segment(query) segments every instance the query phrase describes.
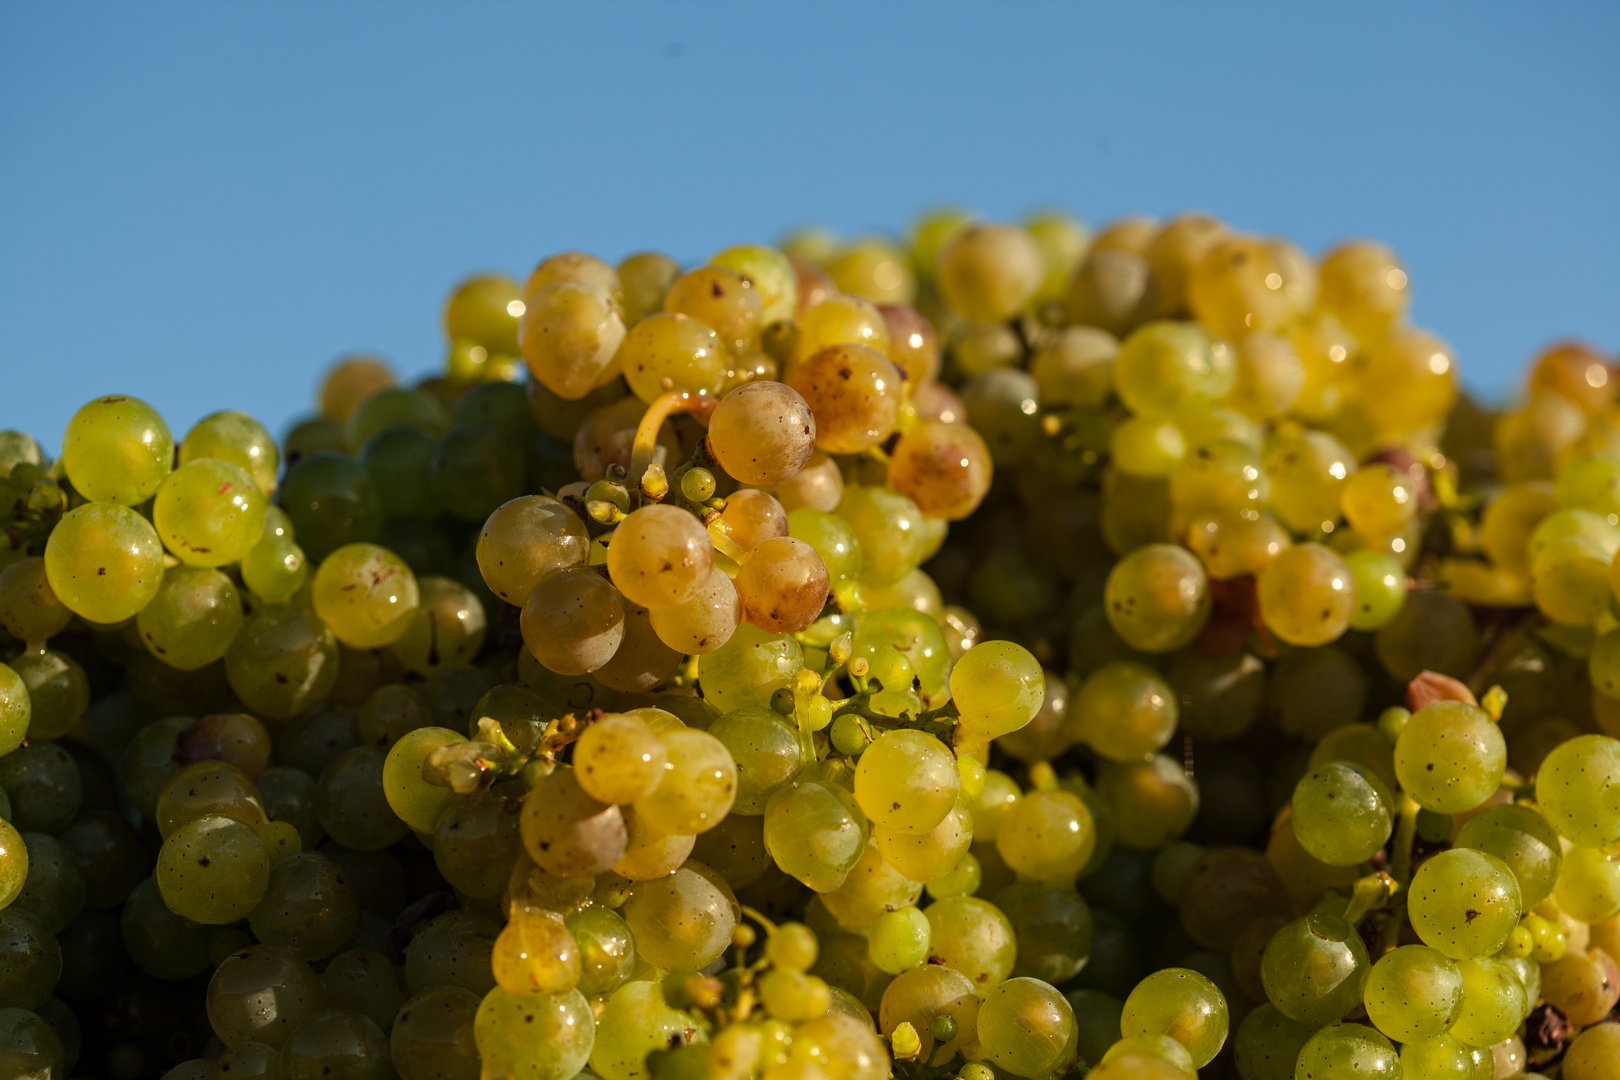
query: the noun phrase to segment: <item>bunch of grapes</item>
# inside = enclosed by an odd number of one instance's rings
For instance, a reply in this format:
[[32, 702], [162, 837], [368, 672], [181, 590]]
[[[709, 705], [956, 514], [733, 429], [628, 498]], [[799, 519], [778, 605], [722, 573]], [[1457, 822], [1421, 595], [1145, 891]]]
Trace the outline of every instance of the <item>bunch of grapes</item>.
[[1497, 417], [1458, 394], [1452, 351], [1406, 321], [1408, 275], [1386, 248], [1356, 240], [1313, 259], [1286, 240], [1245, 235], [1206, 215], [1116, 221], [1095, 234], [1057, 213], [1006, 226], [940, 211], [899, 242], [811, 233], [725, 250], [694, 269], [649, 252], [613, 264], [573, 251], [544, 259], [524, 282], [478, 275], [448, 298], [444, 371], [407, 387], [376, 357], [344, 358], [319, 386], [318, 411], [279, 442], [243, 412], [209, 415], [176, 444], [159, 413], [131, 396], [98, 397], [72, 417], [53, 462], [27, 434], [0, 433], [0, 1076], [189, 1080], [1004, 1080], [1369, 1080], [1616, 1079], [1620, 1064], [1620, 382], [1601, 354], [1564, 344], [1535, 358], [1525, 406]]

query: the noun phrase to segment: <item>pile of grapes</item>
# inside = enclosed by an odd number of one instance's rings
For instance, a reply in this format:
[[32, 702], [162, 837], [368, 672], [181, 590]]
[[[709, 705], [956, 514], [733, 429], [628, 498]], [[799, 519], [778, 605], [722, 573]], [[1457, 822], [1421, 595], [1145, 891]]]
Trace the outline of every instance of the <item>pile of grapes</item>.
[[1523, 407], [1495, 417], [1461, 396], [1446, 343], [1406, 323], [1408, 275], [1384, 247], [1350, 241], [1315, 261], [1286, 240], [1241, 234], [1204, 215], [1116, 221], [1094, 235], [1061, 214], [1010, 227], [937, 212], [901, 243], [803, 233], [777, 247], [736, 246], [687, 271], [663, 255], [547, 257], [525, 281], [476, 276], [449, 296], [445, 371], [407, 388], [376, 358], [341, 360], [282, 444], [243, 412], [214, 413], [176, 442], [155, 410], [132, 396], [97, 397], [73, 415], [53, 462], [26, 433], [0, 433], [0, 1077], [287, 1080], [1047, 1080], [1460, 1080], [1620, 1078], [1620, 373], [1588, 347], [1561, 344], [1534, 359]]

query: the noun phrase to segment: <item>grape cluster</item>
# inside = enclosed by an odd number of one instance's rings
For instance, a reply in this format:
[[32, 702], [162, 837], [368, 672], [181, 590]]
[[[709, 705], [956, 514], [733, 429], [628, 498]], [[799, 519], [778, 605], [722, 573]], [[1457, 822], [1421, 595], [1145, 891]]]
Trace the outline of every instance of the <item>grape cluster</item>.
[[898, 242], [810, 233], [725, 250], [691, 270], [653, 252], [610, 263], [574, 251], [545, 258], [525, 280], [471, 277], [446, 301], [444, 371], [407, 387], [376, 357], [345, 357], [322, 380], [317, 411], [280, 441], [240, 411], [207, 416], [177, 444], [158, 412], [131, 396], [98, 397], [72, 417], [53, 462], [27, 434], [0, 433], [0, 1076], [341, 1080], [1050, 1080], [1464, 1080], [1620, 1078], [1620, 383], [1606, 358], [1575, 344], [1536, 357], [1525, 406], [1495, 417], [1458, 393], [1450, 348], [1406, 322], [1407, 272], [1385, 247], [1355, 240], [1314, 259], [1284, 239], [1244, 235], [1201, 213], [1087, 229], [1058, 213], [1010, 226], [939, 211]]

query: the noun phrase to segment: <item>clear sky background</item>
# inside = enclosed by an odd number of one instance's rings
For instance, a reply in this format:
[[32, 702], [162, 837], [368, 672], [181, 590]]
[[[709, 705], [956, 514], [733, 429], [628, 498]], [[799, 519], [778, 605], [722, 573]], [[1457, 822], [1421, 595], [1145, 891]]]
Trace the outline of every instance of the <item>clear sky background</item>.
[[949, 201], [1001, 218], [1056, 204], [1094, 224], [1124, 213], [1207, 209], [1248, 230], [1286, 233], [1314, 251], [1346, 235], [1385, 239], [1408, 261], [1416, 319], [1454, 342], [1468, 385], [1495, 398], [1512, 395], [1527, 354], [1551, 338], [1574, 335], [1620, 349], [1620, 4], [1606, 3], [824, 3], [22, 3], [0, 0], [0, 426], [29, 429], [54, 451], [72, 409], [96, 393], [133, 393], [162, 408], [178, 438], [196, 418], [224, 406], [251, 410], [278, 431], [308, 407], [319, 371], [344, 350], [376, 349], [411, 374], [440, 364], [439, 303], [457, 277], [489, 267], [521, 275], [548, 252], [579, 247], [611, 259], [652, 246], [689, 261], [808, 222], [847, 232], [902, 229], [921, 208]]

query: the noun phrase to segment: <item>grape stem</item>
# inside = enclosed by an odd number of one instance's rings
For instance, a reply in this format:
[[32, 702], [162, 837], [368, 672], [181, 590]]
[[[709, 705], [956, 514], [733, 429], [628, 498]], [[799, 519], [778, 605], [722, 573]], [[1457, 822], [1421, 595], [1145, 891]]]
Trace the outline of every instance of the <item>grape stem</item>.
[[637, 427], [633, 443], [629, 479], [631, 487], [640, 489], [642, 479], [651, 464], [659, 432], [665, 420], [673, 414], [683, 412], [703, 418], [714, 408], [716, 400], [708, 395], [698, 396], [672, 390], [661, 395], [649, 405]]

